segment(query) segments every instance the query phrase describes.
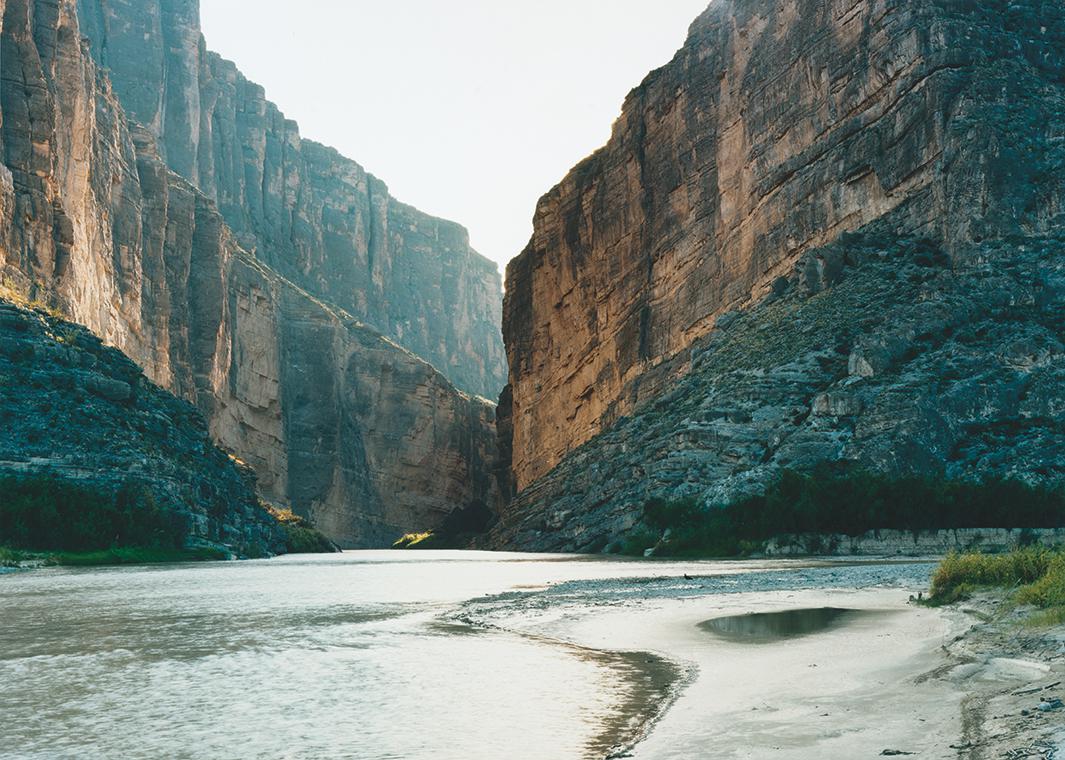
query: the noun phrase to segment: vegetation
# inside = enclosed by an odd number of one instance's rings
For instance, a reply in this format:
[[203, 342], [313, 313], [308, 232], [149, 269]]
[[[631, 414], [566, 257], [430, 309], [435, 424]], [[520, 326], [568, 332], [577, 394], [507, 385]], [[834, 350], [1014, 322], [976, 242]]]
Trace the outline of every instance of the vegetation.
[[338, 551], [338, 547], [323, 534], [315, 528], [304, 518], [294, 514], [291, 510], [281, 509], [263, 501], [262, 506], [282, 525], [285, 535], [286, 552], [290, 554], [300, 554], [333, 553]]
[[467, 548], [476, 537], [486, 532], [496, 518], [488, 506], [480, 502], [474, 502], [465, 508], [454, 511], [448, 515], [443, 524], [438, 530], [406, 534], [393, 544], [393, 549], [443, 550]]
[[18, 567], [27, 558], [23, 552], [10, 549], [4, 547], [0, 547], [0, 568]]
[[[675, 556], [739, 556], [756, 552], [771, 538], [787, 535], [806, 535], [818, 543], [822, 536], [837, 534], [856, 536], [875, 530], [892, 529], [917, 532], [955, 528], [1044, 528], [1065, 525], [1065, 492], [1010, 480], [960, 481], [921, 477], [895, 478], [837, 464], [826, 464], [807, 474], [786, 470], [764, 495], [748, 497], [721, 508], [706, 509], [693, 499], [675, 501], [653, 500], [644, 506], [643, 525], [630, 535], [620, 551], [637, 556], [656, 546], [656, 554]], [[809, 548], [813, 552], [832, 548], [813, 544]]]
[[160, 507], [149, 489], [131, 480], [113, 492], [91, 487], [53, 476], [37, 475], [23, 477], [11, 476], [0, 478], [0, 544], [11, 549], [68, 552], [89, 552], [106, 550], [116, 547], [134, 547], [176, 551], [182, 547], [187, 528], [181, 516]]
[[446, 548], [441, 545], [445, 542], [438, 534], [431, 532], [413, 533], [406, 534], [393, 544], [393, 549], [433, 549]]
[[287, 553], [294, 554], [333, 553], [338, 551], [337, 547], [323, 534], [316, 529], [305, 524], [284, 524]]
[[[212, 547], [185, 548], [187, 526], [182, 516], [160, 507], [151, 491], [144, 485], [131, 480], [114, 491], [79, 483], [49, 474], [0, 477], [0, 568], [29, 565], [91, 566], [222, 560], [230, 556], [224, 549]], [[283, 526], [289, 553], [323, 553], [336, 551], [336, 546], [299, 516], [266, 507]], [[237, 551], [248, 557], [265, 556], [261, 546], [249, 546]]]
[[937, 569], [932, 580], [931, 599], [933, 604], [948, 604], [967, 598], [978, 589], [1003, 588], [1015, 590], [1014, 599], [1019, 604], [1032, 605], [1042, 611], [1032, 622], [1036, 624], [1065, 624], [1065, 550], [1034, 549], [1030, 548], [1003, 555], [953, 554], [944, 559]]
[[133, 547], [120, 547], [90, 552], [63, 552], [47, 555], [44, 564], [75, 567], [154, 564], [182, 562], [211, 561], [223, 561], [230, 558], [226, 551], [211, 547], [205, 547], [193, 549], [172, 549]]
[[186, 527], [183, 518], [160, 507], [148, 487], [131, 480], [113, 492], [49, 475], [23, 476], [0, 477], [0, 567], [18, 567], [26, 565], [94, 566], [166, 563], [170, 562], [224, 560], [229, 557], [225, 551], [211, 547], [184, 549]]

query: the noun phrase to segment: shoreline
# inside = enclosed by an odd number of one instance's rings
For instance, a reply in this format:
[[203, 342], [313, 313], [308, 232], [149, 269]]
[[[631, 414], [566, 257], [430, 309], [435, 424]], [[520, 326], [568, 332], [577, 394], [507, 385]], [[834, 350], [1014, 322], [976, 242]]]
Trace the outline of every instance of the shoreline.
[[[935, 651], [952, 632], [951, 623], [938, 611], [909, 607], [903, 589], [877, 590], [779, 591], [663, 603], [634, 616], [631, 609], [622, 613], [629, 626], [621, 630], [613, 614], [589, 617], [568, 631], [579, 641], [604, 645], [624, 629], [625, 648], [643, 648], [688, 664], [695, 674], [645, 738], [623, 756], [632, 758], [755, 757], [793, 758], [878, 756], [885, 751], [927, 751], [947, 748], [921, 741], [912, 695], [901, 684], [910, 669], [913, 677], [935, 666]], [[766, 642], [741, 641], [705, 630], [706, 621], [739, 615], [825, 607], [876, 613], [833, 629], [798, 637]], [[938, 689], [920, 700], [922, 712], [933, 711], [950, 702], [949, 695]], [[878, 684], [872, 692], [866, 684]]]
[[[1003, 594], [988, 593], [963, 604], [937, 608], [912, 604], [909, 599], [928, 588], [910, 584], [893, 587], [763, 591], [674, 598], [638, 598], [630, 604], [589, 607], [580, 612], [522, 620], [520, 609], [512, 620], [497, 627], [554, 644], [600, 652], [606, 658], [639, 658], [641, 652], [677, 673], [670, 688], [642, 695], [658, 701], [641, 705], [629, 722], [614, 721], [603, 729], [616, 737], [612, 751], [602, 754], [603, 741], [591, 745], [588, 757], [664, 760], [699, 757], [808, 759], [901, 756], [979, 760], [1001, 757], [1053, 757], [1065, 748], [1065, 711], [1039, 713], [1037, 695], [1062, 696], [1065, 690], [1043, 688], [1065, 679], [1065, 629], [1024, 630], [1024, 611], [1011, 610]], [[837, 625], [792, 638], [756, 642], [714, 632], [708, 622], [730, 616], [825, 608], [853, 612]], [[829, 565], [871, 564], [869, 560], [826, 558]], [[897, 557], [884, 559], [884, 564], [900, 563]], [[1063, 726], [1054, 734], [1054, 719]]]
[[[1006, 601], [1008, 592], [985, 592], [959, 604], [937, 608], [913, 604], [911, 597], [926, 591], [934, 559], [820, 557], [716, 562], [635, 559], [602, 575], [568, 576], [458, 601], [433, 614], [434, 625], [460, 625], [463, 633], [496, 632], [515, 635], [590, 664], [604, 676], [596, 696], [581, 706], [589, 714], [588, 733], [574, 758], [660, 760], [703, 758], [854, 758], [898, 755], [973, 760], [1054, 756], [1055, 749], [1065, 749], [1065, 710], [1040, 713], [1039, 698], [1065, 697], [1065, 626], [1040, 630], [1024, 627], [1027, 612]], [[791, 611], [819, 613], [759, 628], [759, 616]]]

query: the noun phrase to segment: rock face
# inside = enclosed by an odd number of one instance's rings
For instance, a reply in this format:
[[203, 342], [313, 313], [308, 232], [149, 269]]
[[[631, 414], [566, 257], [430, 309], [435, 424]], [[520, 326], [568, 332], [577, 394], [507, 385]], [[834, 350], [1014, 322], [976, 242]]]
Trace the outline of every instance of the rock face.
[[648, 496], [698, 495], [708, 506], [760, 488], [782, 469], [842, 458], [887, 471], [1014, 475], [1031, 479], [1065, 478], [1062, 240], [1065, 218], [1065, 11], [1060, 3], [872, 0], [849, 2], [734, 0], [714, 3], [694, 24], [683, 49], [630, 95], [610, 141], [540, 201], [531, 245], [509, 267], [503, 327], [512, 373], [501, 407], [501, 451], [512, 451], [511, 486], [519, 492], [495, 538], [497, 543], [532, 548], [600, 548], [635, 522]]
[[494, 411], [489, 404], [462, 393], [430, 365], [343, 311], [308, 293], [241, 248], [213, 201], [163, 163], [152, 131], [128, 120], [105, 75], [93, 64], [73, 0], [2, 0], [0, 116], [0, 285], [61, 310], [134, 359], [152, 380], [195, 404], [207, 417], [212, 438], [255, 469], [263, 496], [311, 518], [336, 541], [348, 547], [383, 545], [406, 531], [436, 527], [454, 508], [493, 501]]
[[284, 541], [280, 526], [259, 503], [250, 474], [211, 443], [204, 420], [195, 408], [149, 382], [134, 363], [117, 350], [104, 347], [98, 338], [82, 327], [0, 300], [0, 420], [5, 434], [0, 437], [0, 475], [46, 473], [114, 492], [129, 480], [149, 489], [161, 507], [183, 516], [190, 540], [227, 544], [241, 553], [258, 555], [283, 551]]
[[[899, 233], [941, 237], [950, 254], [960, 242], [994, 235], [1011, 226], [1013, 175], [1032, 162], [1014, 151], [1000, 124], [982, 124], [972, 117], [975, 109], [1021, 107], [1025, 94], [994, 89], [1031, 85], [1041, 90], [1061, 81], [1063, 12], [1059, 3], [1038, 1], [977, 3], [966, 0], [862, 0], [858, 2], [728, 0], [714, 3], [692, 26], [688, 40], [677, 56], [630, 94], [609, 144], [584, 162], [539, 202], [531, 245], [508, 268], [504, 324], [513, 397], [513, 472], [520, 490], [550, 470], [563, 456], [659, 390], [671, 372], [654, 372], [712, 330], [719, 316], [761, 300], [779, 277], [787, 277], [802, 254], [893, 211]], [[1042, 202], [1032, 222], [1044, 227], [1056, 205]], [[1053, 140], [1049, 124], [1024, 126]]]
[[455, 223], [433, 218], [392, 199], [385, 184], [333, 150], [301, 138], [297, 124], [284, 116], [256, 83], [249, 82], [234, 64], [207, 50], [199, 28], [199, 0], [79, 0], [83, 33], [89, 37], [96, 60], [106, 70], [126, 114], [154, 135], [165, 163], [215, 202], [240, 245], [283, 277], [368, 324], [436, 366], [461, 389], [494, 399], [507, 380], [500, 325], [502, 290], [496, 265], [470, 249], [467, 231]]

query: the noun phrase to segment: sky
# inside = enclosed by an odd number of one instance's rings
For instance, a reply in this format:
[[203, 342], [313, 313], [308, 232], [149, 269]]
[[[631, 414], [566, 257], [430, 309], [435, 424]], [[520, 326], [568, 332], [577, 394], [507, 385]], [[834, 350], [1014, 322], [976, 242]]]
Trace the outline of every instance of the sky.
[[472, 246], [502, 267], [528, 243], [537, 199], [558, 183], [572, 166], [606, 142], [626, 94], [653, 69], [668, 62], [686, 38], [687, 28], [710, 0], [332, 0], [256, 0], [254, 4], [232, 0], [200, 0], [207, 46], [236, 63], [246, 76], [264, 86], [269, 99], [300, 124], [302, 136], [333, 146], [387, 183], [394, 197], [426, 212], [462, 223], [470, 230]]

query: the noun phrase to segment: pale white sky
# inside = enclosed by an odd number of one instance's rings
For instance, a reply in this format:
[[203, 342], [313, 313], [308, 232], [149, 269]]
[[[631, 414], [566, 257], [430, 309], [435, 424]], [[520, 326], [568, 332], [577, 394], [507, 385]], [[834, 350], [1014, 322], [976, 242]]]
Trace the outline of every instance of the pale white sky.
[[200, 0], [207, 46], [235, 62], [251, 80], [260, 83], [288, 117], [298, 121], [304, 136], [333, 146], [385, 181], [395, 197], [430, 213], [457, 221], [469, 228], [473, 246], [503, 266], [528, 243], [536, 200], [558, 182], [571, 167], [606, 141], [625, 95], [653, 69], [667, 62], [684, 41], [689, 25], [711, 0], [353, 0], [256, 0], [254, 4], [232, 0]]

